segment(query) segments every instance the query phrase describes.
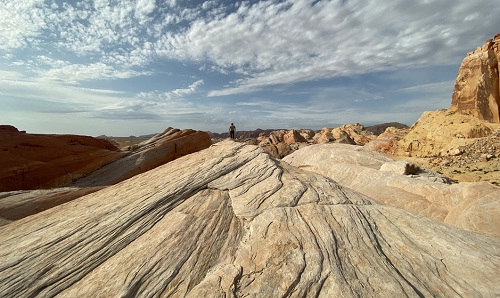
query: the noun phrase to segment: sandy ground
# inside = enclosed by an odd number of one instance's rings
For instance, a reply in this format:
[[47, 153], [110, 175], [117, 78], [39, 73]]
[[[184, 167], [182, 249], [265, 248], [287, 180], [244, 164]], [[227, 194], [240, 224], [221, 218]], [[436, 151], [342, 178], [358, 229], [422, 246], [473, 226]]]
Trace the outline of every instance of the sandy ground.
[[452, 158], [447, 157], [441, 158], [437, 157], [427, 158], [412, 157], [390, 156], [393, 159], [410, 161], [420, 166], [441, 174], [459, 182], [472, 182], [485, 181], [500, 186], [500, 157], [493, 158], [488, 161], [485, 160], [476, 162], [472, 161], [468, 163], [464, 162], [459, 164], [451, 162]]

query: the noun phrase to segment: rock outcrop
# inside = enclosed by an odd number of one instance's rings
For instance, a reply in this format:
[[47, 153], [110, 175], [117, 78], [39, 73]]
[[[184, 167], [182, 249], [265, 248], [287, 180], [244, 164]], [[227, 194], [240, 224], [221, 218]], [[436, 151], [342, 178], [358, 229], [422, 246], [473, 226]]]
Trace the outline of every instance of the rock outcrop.
[[57, 296], [62, 297], [292, 297], [370, 297], [383, 295], [389, 297], [430, 297], [434, 296], [493, 297], [500, 295], [500, 265], [499, 240], [451, 227], [391, 206], [380, 205], [365, 196], [339, 185], [329, 178], [294, 167], [272, 158], [257, 147], [226, 140], [196, 154], [188, 155], [122, 182], [56, 207], [0, 227], [0, 292], [3, 297]]
[[377, 137], [371, 132], [366, 130], [364, 126], [358, 123], [354, 124], [348, 124], [335, 128], [324, 128], [318, 133], [313, 137], [315, 144], [321, 144], [333, 142], [340, 143], [355, 145], [364, 145]]
[[497, 223], [500, 213], [500, 188], [486, 182], [449, 184], [447, 179], [431, 172], [426, 171], [404, 161], [395, 161], [376, 152], [371, 151], [364, 147], [339, 144], [323, 144], [310, 146], [297, 151], [282, 159], [294, 166], [321, 174], [331, 178], [340, 184], [366, 195], [380, 202], [394, 206], [464, 229], [500, 238], [500, 228]]
[[126, 155], [108, 141], [87, 136], [75, 135], [63, 135], [31, 134], [24, 132], [19, 132], [14, 126], [2, 125], [0, 129], [0, 165], [0, 191], [23, 190], [54, 187], [66, 184]]
[[452, 103], [450, 109], [466, 115], [471, 115], [477, 118], [491, 122], [500, 123], [500, 81], [499, 77], [500, 69], [500, 33], [493, 39], [489, 39], [483, 46], [478, 48], [474, 51], [467, 54], [460, 67], [455, 84], [452, 99]]
[[293, 129], [289, 131], [282, 130], [271, 131], [268, 136], [264, 135], [260, 135], [257, 139], [258, 146], [265, 150], [269, 154], [276, 158], [282, 158], [295, 150], [299, 148], [307, 145], [307, 141], [300, 131], [294, 130]]
[[409, 128], [405, 128], [387, 127], [385, 131], [377, 136], [376, 139], [372, 140], [364, 145], [370, 150], [388, 154], [395, 154], [397, 150], [398, 146], [398, 142], [406, 136], [409, 132]]
[[[164, 131], [139, 144], [129, 148], [118, 155], [120, 159], [111, 162], [101, 167], [88, 167], [94, 170], [77, 179], [75, 175], [71, 176], [74, 181], [63, 180], [59, 179], [53, 186], [64, 185], [71, 187], [52, 189], [42, 189], [34, 191], [20, 191], [0, 192], [0, 225], [37, 213], [72, 200], [85, 194], [91, 193], [101, 189], [105, 186], [117, 183], [171, 161], [182, 156], [207, 148], [212, 144], [209, 135], [205, 132], [190, 130], [182, 130], [169, 128]], [[39, 139], [49, 138], [44, 145], [55, 152], [65, 153], [63, 144], [56, 142], [50, 142], [61, 136], [54, 136], [38, 135]], [[99, 155], [83, 152], [80, 158], [84, 161], [98, 165]], [[35, 151], [32, 158], [40, 160], [44, 155], [37, 156]], [[22, 151], [11, 150], [17, 154], [26, 154]], [[46, 165], [46, 170], [51, 171], [50, 167]], [[87, 141], [87, 136], [81, 138]], [[77, 139], [81, 136], [73, 136]], [[59, 156], [62, 160], [64, 155]], [[89, 154], [87, 157], [84, 153]]]
[[407, 134], [398, 143], [396, 154], [402, 156], [432, 157], [439, 156], [449, 156], [459, 153], [461, 147], [466, 146], [482, 138], [492, 135], [496, 130], [500, 129], [500, 124], [487, 122], [470, 115], [464, 115], [454, 111], [449, 110], [425, 111], [415, 124], [414, 123]]
[[181, 130], [172, 128], [167, 128], [164, 132], [160, 133], [146, 141], [127, 149], [130, 150], [128, 155], [107, 165], [72, 183], [72, 186], [83, 187], [87, 187], [111, 185], [152, 169], [180, 157], [209, 147], [212, 143], [211, 139], [208, 133], [189, 129], [185, 130]]

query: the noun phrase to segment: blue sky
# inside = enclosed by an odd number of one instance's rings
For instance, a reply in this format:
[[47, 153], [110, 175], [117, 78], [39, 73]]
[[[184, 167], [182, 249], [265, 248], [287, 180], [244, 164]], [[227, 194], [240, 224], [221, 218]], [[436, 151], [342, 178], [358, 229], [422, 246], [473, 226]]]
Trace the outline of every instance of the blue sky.
[[500, 6], [492, 0], [422, 0], [256, 1], [116, 0], [61, 1], [57, 0], [0, 0], [0, 124], [9, 124], [31, 133], [61, 133], [121, 136], [155, 133], [171, 127], [224, 132], [232, 121], [240, 131], [260, 128], [322, 128], [357, 122], [367, 125], [395, 121], [412, 125], [424, 111], [449, 108], [455, 78], [460, 64], [466, 53], [473, 50], [500, 31]]

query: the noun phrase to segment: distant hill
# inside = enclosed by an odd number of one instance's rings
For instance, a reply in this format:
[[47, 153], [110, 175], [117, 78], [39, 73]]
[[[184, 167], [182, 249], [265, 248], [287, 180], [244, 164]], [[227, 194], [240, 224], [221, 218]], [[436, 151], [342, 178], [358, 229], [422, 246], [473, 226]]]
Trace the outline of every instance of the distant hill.
[[409, 128], [409, 126], [408, 125], [396, 122], [388, 122], [390, 123], [386, 123], [369, 126], [365, 127], [365, 130], [371, 132], [376, 135], [380, 135], [382, 133], [389, 127], [394, 127], [400, 129], [405, 128]]

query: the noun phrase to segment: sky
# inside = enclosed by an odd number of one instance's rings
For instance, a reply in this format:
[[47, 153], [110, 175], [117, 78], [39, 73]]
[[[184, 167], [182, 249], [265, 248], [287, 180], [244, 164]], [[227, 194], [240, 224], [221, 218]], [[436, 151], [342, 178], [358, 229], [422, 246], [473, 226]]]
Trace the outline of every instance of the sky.
[[410, 0], [254, 1], [128, 0], [0, 0], [0, 124], [8, 124], [31, 133], [136, 136], [160, 132], [169, 127], [217, 132], [225, 132], [232, 121], [238, 130], [278, 128], [303, 128], [318, 129], [350, 123], [369, 125], [395, 121], [411, 125], [426, 111], [450, 107], [454, 82], [461, 62], [466, 55], [500, 31], [500, 5], [492, 0]]

